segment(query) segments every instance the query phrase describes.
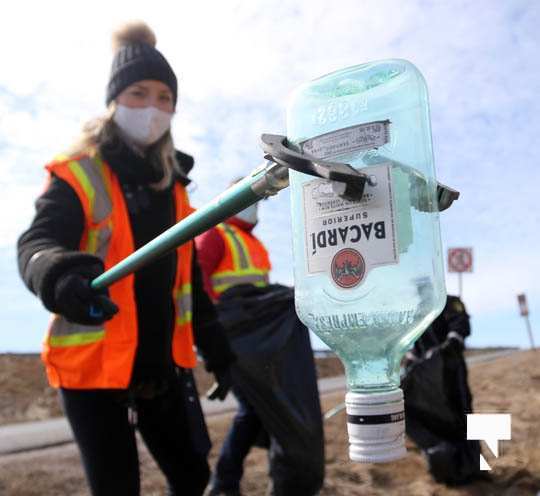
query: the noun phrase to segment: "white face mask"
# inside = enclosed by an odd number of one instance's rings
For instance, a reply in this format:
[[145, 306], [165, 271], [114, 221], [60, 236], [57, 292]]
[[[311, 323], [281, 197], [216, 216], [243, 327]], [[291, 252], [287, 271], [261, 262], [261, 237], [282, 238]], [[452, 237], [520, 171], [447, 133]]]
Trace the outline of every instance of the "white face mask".
[[252, 205], [241, 211], [234, 216], [248, 223], [252, 224], [256, 224], [258, 221], [258, 202]]
[[154, 143], [164, 135], [170, 127], [173, 114], [162, 111], [152, 106], [141, 108], [132, 108], [122, 105], [117, 105], [113, 118], [114, 121], [125, 135], [136, 144], [140, 146], [148, 146]]

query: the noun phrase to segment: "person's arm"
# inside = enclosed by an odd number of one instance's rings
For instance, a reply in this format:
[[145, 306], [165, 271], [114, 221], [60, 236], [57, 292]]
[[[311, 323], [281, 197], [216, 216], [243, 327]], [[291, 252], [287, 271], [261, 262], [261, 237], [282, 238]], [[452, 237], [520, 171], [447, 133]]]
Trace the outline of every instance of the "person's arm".
[[444, 315], [447, 321], [448, 329], [448, 336], [459, 336], [463, 342], [463, 340], [470, 335], [470, 318], [463, 303], [459, 297], [449, 297], [447, 303], [446, 307], [443, 312]]
[[195, 253], [192, 262], [192, 285], [193, 307], [193, 328], [195, 343], [200, 354], [204, 361], [206, 370], [213, 373], [216, 377], [217, 385], [213, 398], [224, 399], [231, 385], [229, 366], [237, 359], [232, 351], [224, 329], [219, 321], [217, 312], [214, 305], [204, 290], [201, 272]]
[[[84, 228], [84, 213], [78, 197], [69, 184], [56, 176], [52, 176], [47, 188], [36, 202], [36, 214], [29, 228], [20, 237], [17, 244], [19, 273], [27, 287], [40, 298], [46, 308], [52, 312], [61, 313], [73, 320], [88, 324], [93, 324], [103, 319], [88, 318], [89, 306], [77, 305], [80, 301], [79, 296], [98, 307], [102, 304], [94, 300], [95, 296], [85, 282], [100, 274], [103, 270], [103, 262], [97, 257], [78, 250]], [[114, 309], [106, 303], [110, 312], [117, 313]]]
[[193, 305], [193, 324], [195, 343], [205, 362], [207, 370], [214, 371], [229, 366], [234, 360], [234, 355], [230, 348], [229, 342], [224, 329], [219, 320], [215, 306], [204, 290], [203, 285], [201, 271], [195, 254], [192, 261], [192, 283]]
[[197, 258], [202, 274], [203, 284], [205, 292], [215, 301], [219, 297], [213, 290], [211, 279], [211, 275], [215, 272], [222, 260], [225, 252], [225, 244], [222, 237], [215, 227], [198, 236], [195, 240], [197, 254]]
[[36, 211], [35, 216], [30, 226], [20, 237], [18, 241], [18, 259], [19, 271], [23, 280], [28, 288], [42, 299], [45, 306], [50, 310], [54, 311], [53, 297], [52, 293], [58, 275], [73, 263], [78, 264], [81, 257], [86, 258], [87, 254], [81, 254], [78, 250], [84, 227], [84, 216], [82, 206], [74, 190], [62, 179], [52, 176], [47, 188], [35, 203]]

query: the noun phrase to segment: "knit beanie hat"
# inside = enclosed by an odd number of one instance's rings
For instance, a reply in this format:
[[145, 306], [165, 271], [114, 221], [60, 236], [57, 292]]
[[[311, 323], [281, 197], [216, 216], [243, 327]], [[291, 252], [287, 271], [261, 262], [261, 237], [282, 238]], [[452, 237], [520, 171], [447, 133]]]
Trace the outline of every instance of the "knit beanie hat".
[[143, 21], [134, 21], [121, 26], [113, 35], [113, 50], [115, 54], [112, 64], [111, 73], [106, 94], [106, 104], [108, 105], [126, 88], [137, 81], [146, 80], [155, 80], [163, 82], [171, 89], [175, 106], [177, 99], [177, 79], [171, 67], [163, 55], [155, 47], [157, 41], [154, 33]]

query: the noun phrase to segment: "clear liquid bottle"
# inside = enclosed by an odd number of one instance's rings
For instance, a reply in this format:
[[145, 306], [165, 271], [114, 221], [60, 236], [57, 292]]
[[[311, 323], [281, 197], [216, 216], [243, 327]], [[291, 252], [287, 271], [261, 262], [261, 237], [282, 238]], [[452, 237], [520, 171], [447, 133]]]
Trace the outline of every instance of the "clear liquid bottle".
[[446, 297], [426, 82], [415, 66], [405, 60], [385, 60], [361, 65], [337, 71], [300, 86], [292, 95], [287, 110], [287, 135], [289, 142], [301, 150], [321, 158], [347, 163], [369, 175], [361, 202], [348, 202], [339, 197], [340, 185], [294, 171], [290, 172], [296, 307], [299, 318], [339, 356], [345, 366], [348, 389], [346, 401], [351, 460], [367, 462], [389, 461], [405, 456], [403, 395], [400, 387], [400, 365], [404, 353], [443, 309]]

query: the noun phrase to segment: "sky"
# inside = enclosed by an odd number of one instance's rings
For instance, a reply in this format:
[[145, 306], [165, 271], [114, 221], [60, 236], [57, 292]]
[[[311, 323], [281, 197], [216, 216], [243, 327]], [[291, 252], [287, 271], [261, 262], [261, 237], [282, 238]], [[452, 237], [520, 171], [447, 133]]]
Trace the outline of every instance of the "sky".
[[[537, 255], [540, 238], [540, 211], [538, 207], [540, 110], [539, 89], [540, 3], [532, 0], [425, 1], [372, 0], [236, 1], [130, 2], [28, 2], [12, 2], [0, 19], [0, 44], [3, 48], [0, 85], [0, 352], [38, 352], [49, 318], [39, 301], [23, 286], [16, 269], [16, 239], [31, 221], [34, 201], [45, 185], [44, 165], [73, 141], [84, 122], [104, 112], [104, 93], [112, 58], [109, 35], [118, 24], [129, 19], [144, 19], [156, 32], [159, 48], [169, 61], [179, 77], [179, 105], [172, 129], [177, 147], [195, 156], [191, 202], [199, 207], [226, 188], [230, 179], [249, 172], [263, 161], [258, 139], [263, 132], [286, 134], [285, 115], [288, 95], [300, 84], [332, 71], [366, 62], [392, 58], [408, 59], [423, 73], [429, 89], [434, 153], [438, 180], [462, 192], [459, 201], [441, 215], [443, 249], [472, 246], [474, 253], [474, 272], [463, 276], [463, 299], [473, 320], [468, 346], [529, 346], [525, 324], [518, 311], [516, 293], [527, 293], [536, 343], [540, 345], [540, 259]], [[272, 281], [292, 285], [289, 191], [282, 191], [277, 197], [260, 204], [260, 222], [256, 232], [269, 249], [273, 266]], [[458, 292], [457, 274], [446, 274], [448, 293]]]

